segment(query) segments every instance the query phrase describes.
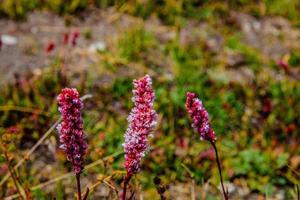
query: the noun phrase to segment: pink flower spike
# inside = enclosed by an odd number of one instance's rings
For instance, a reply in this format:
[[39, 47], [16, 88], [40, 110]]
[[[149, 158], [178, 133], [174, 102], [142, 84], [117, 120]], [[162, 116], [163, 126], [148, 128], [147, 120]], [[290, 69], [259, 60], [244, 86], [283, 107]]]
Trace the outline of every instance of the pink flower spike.
[[64, 88], [61, 92], [57, 98], [58, 103], [59, 107], [58, 109], [61, 114], [62, 118], [62, 122], [58, 126], [57, 128], [59, 132], [60, 136], [59, 135], [61, 145], [60, 147], [66, 152], [67, 160], [71, 162], [73, 166], [73, 169], [76, 174], [80, 174], [84, 167], [84, 155], [86, 154], [87, 144], [85, 140], [85, 137], [83, 129], [83, 122], [81, 116], [80, 110], [83, 108], [83, 104], [80, 98], [78, 91], [74, 88]]
[[197, 132], [200, 134], [200, 139], [203, 140], [207, 140], [214, 143], [216, 142], [216, 136], [209, 122], [208, 117], [208, 113], [203, 105], [202, 101], [200, 99], [196, 98], [196, 94], [194, 93], [189, 92], [187, 93], [186, 106], [188, 112], [193, 121], [192, 126], [195, 130]]
[[133, 96], [132, 100], [134, 104], [134, 108], [132, 109], [130, 114], [127, 118], [129, 125], [125, 134], [125, 143], [123, 144], [125, 153], [125, 167], [127, 171], [127, 176], [129, 177], [136, 173], [140, 170], [141, 164], [141, 160], [145, 155], [149, 149], [149, 137], [151, 133], [155, 127], [156, 123], [157, 114], [153, 108], [153, 103], [155, 98], [155, 94], [152, 88], [152, 80], [148, 74], [140, 79], [133, 81], [134, 88], [133, 91]]

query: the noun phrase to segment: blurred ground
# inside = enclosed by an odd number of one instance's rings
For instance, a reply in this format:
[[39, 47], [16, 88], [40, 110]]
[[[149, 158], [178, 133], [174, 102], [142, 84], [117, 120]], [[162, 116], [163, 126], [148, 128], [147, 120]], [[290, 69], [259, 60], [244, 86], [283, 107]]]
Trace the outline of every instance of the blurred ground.
[[[146, 31], [153, 33], [160, 41], [165, 42], [172, 39], [176, 36], [175, 30], [163, 24], [157, 19], [150, 19], [143, 21], [139, 18], [119, 13], [113, 9], [109, 10], [96, 10], [90, 13], [83, 14], [84, 20], [73, 17], [67, 19], [71, 25], [66, 26], [66, 19], [50, 13], [33, 12], [28, 15], [28, 19], [24, 22], [20, 22], [4, 19], [0, 20], [1, 28], [0, 35], [9, 35], [15, 38], [17, 42], [11, 45], [3, 45], [0, 57], [2, 61], [0, 71], [3, 77], [1, 78], [2, 82], [12, 80], [14, 73], [22, 73], [49, 65], [50, 60], [54, 58], [46, 52], [47, 44], [54, 41], [56, 49], [63, 45], [63, 34], [78, 31], [84, 34], [92, 35], [92, 37], [80, 37], [77, 50], [74, 54], [74, 58], [81, 54], [88, 56], [78, 61], [76, 58], [71, 67], [78, 68], [87, 67], [93, 63], [99, 62], [95, 56], [89, 57], [88, 53], [96, 53], [92, 46], [99, 43], [103, 44], [103, 48], [112, 47], [114, 40], [131, 27], [137, 25], [144, 26]], [[281, 17], [266, 17], [262, 19], [256, 19], [250, 15], [236, 12], [231, 12], [227, 20], [235, 26], [241, 31], [241, 37], [244, 42], [250, 46], [256, 48], [262, 53], [263, 59], [272, 59], [275, 61], [280, 60], [284, 55], [288, 54], [292, 51], [299, 51], [300, 45], [296, 42], [300, 37], [300, 30], [290, 25], [289, 21]], [[198, 23], [192, 20], [187, 22], [178, 35], [181, 45], [188, 45], [194, 41], [205, 38], [208, 47], [212, 51], [218, 52], [224, 41], [224, 37], [221, 32], [216, 32], [210, 35], [209, 31], [215, 31], [212, 26], [205, 22]], [[243, 59], [241, 55], [232, 54], [226, 55], [226, 61], [230, 66], [243, 65]], [[295, 78], [299, 80], [299, 73], [295, 72]], [[229, 71], [230, 75], [236, 72]], [[241, 71], [242, 76], [246, 72]]]

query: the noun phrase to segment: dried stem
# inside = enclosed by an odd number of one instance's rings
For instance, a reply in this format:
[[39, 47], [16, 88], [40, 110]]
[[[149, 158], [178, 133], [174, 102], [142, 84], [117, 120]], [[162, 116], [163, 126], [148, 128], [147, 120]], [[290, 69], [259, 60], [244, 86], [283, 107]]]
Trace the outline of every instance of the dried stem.
[[[74, 174], [73, 172], [69, 172], [69, 173], [64, 174], [57, 177], [48, 181], [37, 185], [30, 188], [31, 190], [32, 191], [48, 186], [59, 181], [73, 176]], [[123, 152], [124, 151], [120, 151], [115, 153], [98, 160], [91, 163], [84, 168], [84, 170], [87, 170], [92, 168], [102, 163], [112, 157], [116, 157], [122, 154]], [[17, 198], [19, 195], [17, 194], [13, 194], [15, 195], [12, 195], [4, 198], [7, 200], [9, 200]], [[100, 181], [99, 183], [101, 183]], [[91, 187], [90, 189], [92, 189]]]
[[224, 197], [225, 200], [228, 200], [229, 199], [228, 194], [228, 193], [225, 189], [223, 181], [221, 166], [220, 162], [217, 148], [214, 142], [210, 141], [214, 149], [216, 157], [216, 160], [218, 168], [220, 178], [221, 182], [222, 189]]
[[4, 153], [6, 161], [11, 178], [12, 176], [13, 182], [17, 191], [19, 195], [19, 197], [20, 199], [24, 199], [22, 194], [18, 186], [18, 184], [17, 177], [16, 177], [13, 169], [10, 164], [9, 158], [7, 152], [5, 151]]
[[80, 178], [80, 173], [79, 173], [77, 174], [76, 175], [77, 188], [77, 192], [78, 200], [79, 200], [83, 199], [81, 197], [81, 193]]
[[162, 200], [166, 200], [165, 195], [164, 197], [163, 193], [158, 194], [160, 195], [160, 199]]
[[[50, 134], [56, 127], [61, 121], [61, 118], [55, 122], [42, 137], [28, 152], [14, 167], [14, 170], [17, 170], [25, 161], [29, 159], [29, 158], [32, 154], [37, 148]], [[8, 172], [1, 181], [0, 184], [1, 187], [6, 181], [9, 177], [10, 175]]]
[[86, 191], [83, 195], [83, 200], [86, 200], [88, 196], [89, 192], [89, 188], [87, 187]]
[[300, 200], [300, 196], [299, 187], [297, 183], [296, 188], [297, 196], [297, 200]]
[[39, 115], [43, 115], [48, 117], [50, 114], [47, 112], [45, 112], [41, 110], [33, 108], [26, 107], [16, 106], [10, 105], [6, 105], [4, 106], [0, 106], [0, 111], [16, 111], [20, 112], [31, 113]]
[[161, 184], [161, 180], [157, 175], [153, 180], [154, 183], [158, 194], [160, 195], [160, 199], [162, 200], [166, 200], [165, 196], [164, 198], [164, 193], [166, 190], [166, 186]]
[[126, 174], [125, 178], [124, 179], [124, 183], [122, 197], [121, 199], [124, 200], [126, 200], [126, 196], [127, 186], [131, 178], [131, 175]]
[[195, 182], [192, 178], [191, 191], [191, 200], [196, 200], [195, 187]]

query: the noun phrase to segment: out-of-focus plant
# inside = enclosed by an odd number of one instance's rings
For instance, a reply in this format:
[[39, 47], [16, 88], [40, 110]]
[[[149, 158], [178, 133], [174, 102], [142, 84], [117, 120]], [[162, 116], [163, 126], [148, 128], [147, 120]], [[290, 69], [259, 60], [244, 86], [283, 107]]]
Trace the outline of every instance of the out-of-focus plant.
[[13, 18], [25, 18], [28, 12], [35, 9], [46, 9], [59, 14], [74, 14], [94, 7], [103, 8], [113, 7], [121, 12], [145, 18], [155, 15], [167, 24], [174, 25], [180, 25], [188, 18], [200, 20], [208, 20], [214, 17], [219, 17], [226, 16], [231, 9], [248, 12], [255, 16], [262, 16], [266, 14], [271, 15], [280, 15], [295, 21], [299, 20], [299, 13], [297, 9], [299, 6], [299, 1], [295, 0], [284, 1], [278, 0], [274, 1], [268, 0], [263, 0], [258, 3], [247, 0], [239, 1], [233, 0], [225, 2], [221, 0], [210, 1], [204, 0], [175, 0], [151, 1], [135, 1], [113, 0], [95, 0], [91, 1], [85, 0], [72, 0], [68, 1], [58, 0], [48, 0], [44, 1], [36, 0], [3, 0], [0, 6], [0, 12]]
[[153, 38], [152, 34], [148, 32], [142, 27], [136, 27], [126, 32], [119, 40], [119, 46], [120, 52], [119, 52], [121, 56], [130, 61], [135, 61], [143, 58], [149, 49], [154, 46]]
[[20, 138], [20, 132], [19, 127], [15, 126], [13, 126], [5, 130], [0, 139], [1, 149], [2, 156], [3, 156], [10, 175], [13, 181], [15, 188], [17, 191], [19, 195], [20, 199], [24, 199], [28, 200], [31, 199], [31, 193], [29, 189], [27, 188], [24, 189], [21, 182], [21, 179], [18, 173], [14, 167], [14, 156], [13, 152], [15, 151], [17, 147], [16, 146], [17, 142]]
[[164, 194], [168, 188], [168, 186], [167, 185], [163, 185], [161, 180], [157, 175], [153, 180], [154, 183], [157, 191], [160, 196], [160, 199], [162, 200], [166, 200], [166, 196], [165, 198]]

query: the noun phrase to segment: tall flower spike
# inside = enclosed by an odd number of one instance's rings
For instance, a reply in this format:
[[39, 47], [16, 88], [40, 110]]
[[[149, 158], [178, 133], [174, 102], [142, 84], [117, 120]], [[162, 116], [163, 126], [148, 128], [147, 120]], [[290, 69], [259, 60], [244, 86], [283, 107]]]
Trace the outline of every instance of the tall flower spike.
[[124, 145], [125, 157], [125, 167], [127, 171], [127, 176], [129, 177], [136, 173], [140, 170], [141, 160], [145, 155], [149, 149], [149, 144], [148, 137], [155, 127], [156, 123], [157, 114], [153, 108], [153, 104], [155, 97], [154, 92], [152, 88], [152, 80], [148, 74], [140, 79], [133, 81], [134, 88], [133, 92], [133, 96], [132, 100], [134, 104], [134, 108], [132, 109], [130, 114], [128, 118], [127, 118], [129, 125], [125, 134], [125, 141]]
[[78, 91], [74, 88], [64, 88], [61, 92], [57, 98], [59, 109], [58, 109], [61, 114], [62, 118], [62, 122], [58, 126], [57, 128], [59, 132], [60, 136], [59, 135], [61, 145], [60, 147], [66, 152], [67, 160], [71, 162], [73, 166], [73, 169], [76, 174], [80, 174], [84, 167], [84, 155], [86, 154], [87, 144], [84, 138], [85, 138], [83, 127], [83, 122], [81, 116], [80, 110], [83, 108], [83, 104], [80, 98]]
[[196, 94], [194, 93], [189, 92], [187, 93], [186, 106], [188, 112], [193, 121], [192, 126], [195, 130], [197, 132], [200, 134], [200, 139], [209, 141], [213, 147], [216, 156], [216, 160], [218, 167], [219, 174], [222, 188], [224, 199], [227, 200], [229, 199], [228, 195], [228, 191], [226, 190], [225, 189], [223, 181], [222, 174], [221, 164], [219, 158], [218, 151], [216, 145], [216, 137], [215, 133], [212, 128], [208, 118], [208, 113], [203, 105], [202, 101], [200, 99], [196, 98]]
[[186, 106], [188, 112], [193, 121], [192, 126], [195, 130], [195, 131], [199, 133], [202, 140], [207, 140], [214, 143], [216, 142], [216, 136], [209, 122], [208, 115], [208, 113], [203, 105], [202, 101], [200, 99], [196, 98], [196, 94], [194, 93], [189, 92], [187, 93]]

